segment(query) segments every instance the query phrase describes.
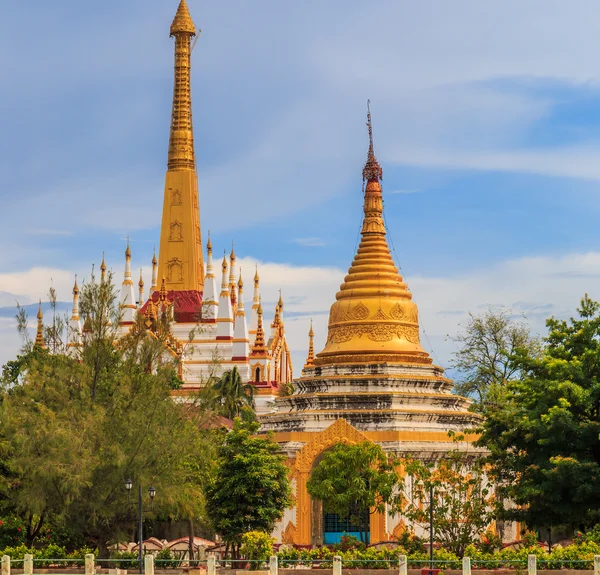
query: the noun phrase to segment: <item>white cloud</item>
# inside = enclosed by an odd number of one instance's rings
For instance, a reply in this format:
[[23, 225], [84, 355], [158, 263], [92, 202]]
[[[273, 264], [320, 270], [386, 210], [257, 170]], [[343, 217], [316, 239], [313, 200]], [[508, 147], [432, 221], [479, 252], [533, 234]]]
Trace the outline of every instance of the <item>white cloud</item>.
[[[480, 312], [490, 305], [504, 306], [526, 316], [533, 330], [543, 336], [545, 321], [549, 316], [568, 317], [573, 315], [581, 297], [587, 292], [593, 298], [600, 299], [600, 252], [567, 254], [563, 256], [518, 258], [460, 275], [443, 277], [428, 277], [417, 275], [406, 278], [420, 311], [421, 327], [428, 334], [422, 336], [422, 344], [430, 351], [429, 344], [433, 345], [434, 359], [446, 367], [454, 346], [448, 337], [456, 334], [467, 317], [468, 312]], [[315, 345], [317, 352], [325, 346], [328, 312], [346, 272], [336, 267], [314, 267], [266, 262], [251, 258], [239, 258], [238, 263], [245, 272], [246, 285], [258, 264], [266, 323], [270, 323], [281, 288], [285, 305], [284, 314], [288, 339], [292, 349], [296, 376], [300, 373], [307, 351], [309, 323], [312, 317], [315, 334]], [[64, 270], [34, 269], [20, 274], [0, 275], [0, 285], [9, 284], [11, 291], [28, 295], [31, 301], [37, 300], [38, 292], [33, 286], [45, 286], [51, 276], [59, 293], [70, 293], [73, 274]], [[4, 319], [0, 331], [0, 363], [10, 359], [20, 345], [14, 326]], [[246, 308], [250, 309], [251, 291], [245, 294], [247, 301]], [[115, 274], [118, 284], [123, 273], [120, 268]]]

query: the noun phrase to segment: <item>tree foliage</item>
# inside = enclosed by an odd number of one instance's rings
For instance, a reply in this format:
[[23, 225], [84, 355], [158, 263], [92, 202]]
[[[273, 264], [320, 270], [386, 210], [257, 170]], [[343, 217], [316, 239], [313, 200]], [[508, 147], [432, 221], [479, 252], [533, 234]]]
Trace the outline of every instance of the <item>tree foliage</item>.
[[491, 307], [479, 315], [469, 314], [469, 318], [462, 330], [453, 340], [460, 348], [453, 356], [451, 367], [457, 371], [459, 375], [455, 382], [455, 393], [474, 399], [473, 410], [485, 414], [500, 403], [507, 382], [522, 378], [523, 373], [521, 365], [517, 360], [517, 356], [523, 350], [535, 357], [539, 355], [541, 348], [540, 342], [532, 336], [526, 324], [516, 320], [508, 309]]
[[227, 418], [232, 419], [239, 417], [243, 419], [255, 419], [254, 412], [254, 386], [250, 383], [244, 383], [236, 366], [231, 369], [224, 372], [219, 379], [216, 379], [212, 385], [212, 397], [211, 401], [214, 411]]
[[501, 498], [513, 502], [502, 509], [505, 517], [522, 521], [532, 527], [567, 525], [584, 529], [599, 520], [600, 481], [600, 305], [586, 295], [581, 302], [577, 316], [568, 321], [552, 318], [547, 321], [548, 332], [544, 354], [540, 357], [523, 354], [518, 365], [525, 375], [523, 379], [509, 382], [503, 408], [490, 413], [484, 425], [480, 443], [491, 451], [489, 458], [490, 472], [498, 484]]
[[85, 321], [85, 332], [80, 350], [70, 355], [64, 354], [65, 337], [54, 337], [55, 347], [48, 351], [26, 344], [22, 356], [5, 366], [0, 394], [0, 444], [3, 450], [1, 490], [4, 508], [18, 514], [27, 524], [40, 526], [48, 521], [69, 527], [93, 542], [105, 556], [109, 543], [135, 525], [136, 508], [128, 503], [123, 481], [129, 477], [147, 489], [151, 484], [158, 490], [153, 513], [171, 516], [194, 517], [202, 512], [201, 477], [210, 466], [213, 442], [207, 439], [202, 414], [193, 403], [184, 404], [173, 402], [170, 392], [177, 374], [177, 361], [160, 335], [149, 334], [140, 322], [128, 336], [119, 339], [116, 327], [120, 313], [114, 289], [109, 280], [97, 282], [92, 276], [92, 281], [81, 289], [81, 311]]
[[487, 482], [480, 460], [470, 461], [458, 452], [449, 452], [436, 465], [408, 458], [404, 463], [409, 484], [403, 495], [403, 513], [410, 521], [421, 525], [422, 529], [429, 530], [430, 514], [433, 511], [434, 541], [461, 558], [466, 546], [477, 540], [493, 520], [492, 492]]
[[369, 442], [356, 444], [338, 443], [332, 450], [325, 452], [321, 460], [314, 469], [307, 484], [308, 493], [314, 498], [322, 502], [325, 513], [337, 513], [342, 519], [348, 519], [361, 528], [361, 540], [365, 542], [369, 524], [369, 515], [377, 512], [382, 513], [388, 509], [393, 512], [398, 510], [401, 499], [399, 492], [401, 485], [400, 477], [396, 469], [394, 459], [384, 452], [379, 445]]
[[243, 422], [236, 417], [233, 429], [226, 435], [222, 444], [219, 448], [216, 470], [205, 490], [207, 514], [215, 530], [237, 558], [243, 534], [252, 531], [272, 532], [277, 521], [283, 517], [284, 510], [292, 504], [290, 483], [284, 455], [280, 454], [279, 446], [268, 437], [258, 437], [253, 435], [259, 430], [259, 424], [255, 422]]

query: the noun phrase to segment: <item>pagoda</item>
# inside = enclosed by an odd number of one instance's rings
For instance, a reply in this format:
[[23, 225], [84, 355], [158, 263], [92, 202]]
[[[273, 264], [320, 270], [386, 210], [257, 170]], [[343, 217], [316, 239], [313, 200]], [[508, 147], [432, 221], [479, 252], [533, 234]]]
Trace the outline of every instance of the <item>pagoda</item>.
[[[354, 259], [330, 309], [327, 340], [324, 349], [314, 356], [312, 326], [308, 357], [300, 378], [294, 381], [292, 394], [275, 400], [276, 412], [261, 416], [262, 432], [271, 432], [288, 458], [295, 491], [295, 508], [287, 511], [274, 534], [281, 542], [299, 545], [318, 545], [329, 542], [327, 521], [319, 502], [311, 500], [306, 485], [312, 470], [324, 452], [338, 443], [376, 442], [387, 452], [434, 461], [450, 450], [477, 451], [471, 442], [474, 436], [464, 432], [480, 423], [479, 415], [467, 411], [471, 401], [451, 393], [452, 383], [421, 346], [418, 309], [390, 253], [383, 214], [382, 169], [374, 153], [370, 111], [368, 117], [369, 148], [363, 171], [364, 198], [361, 240]], [[377, 543], [399, 534], [406, 526], [401, 517], [385, 513], [372, 513], [370, 523], [370, 543]], [[463, 435], [464, 440], [453, 443], [450, 432]]]
[[[206, 246], [206, 262], [203, 254], [191, 91], [191, 57], [194, 44], [193, 39], [198, 33], [185, 0], [180, 1], [169, 31], [174, 40], [174, 80], [166, 175], [164, 189], [159, 255], [152, 258], [152, 281], [147, 299], [144, 295], [144, 284], [141, 271], [136, 295], [131, 266], [132, 251], [128, 240], [125, 252], [125, 269], [119, 300], [121, 315], [117, 328], [119, 336], [125, 336], [140, 321], [152, 332], [159, 313], [166, 310], [172, 320], [167, 349], [178, 360], [180, 377], [184, 384], [172, 394], [182, 401], [225, 371], [237, 368], [244, 382], [251, 382], [255, 388], [255, 401], [258, 413], [269, 411], [281, 385], [292, 381], [292, 364], [283, 321], [283, 301], [281, 296], [274, 309], [271, 336], [265, 340], [263, 326], [259, 271], [255, 272], [253, 298], [248, 319], [244, 302], [243, 281], [233, 246], [229, 256], [223, 255], [220, 278], [214, 266], [212, 243], [208, 235]], [[82, 329], [78, 308], [78, 287], [75, 283], [68, 345], [69, 353], [77, 355], [82, 345]], [[106, 264], [103, 257], [101, 267], [101, 281], [107, 281]], [[39, 343], [44, 345], [41, 327], [37, 330]]]

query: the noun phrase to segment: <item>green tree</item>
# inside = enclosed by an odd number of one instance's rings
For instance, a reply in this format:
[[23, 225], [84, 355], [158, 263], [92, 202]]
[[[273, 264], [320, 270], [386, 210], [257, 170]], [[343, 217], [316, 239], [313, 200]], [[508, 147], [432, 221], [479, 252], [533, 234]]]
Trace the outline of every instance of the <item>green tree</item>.
[[418, 524], [428, 532], [431, 512], [433, 510], [434, 542], [440, 543], [442, 547], [460, 556], [464, 555], [465, 547], [479, 538], [492, 521], [494, 517], [491, 491], [484, 473], [482, 460], [470, 461], [465, 455], [458, 452], [449, 452], [436, 465], [413, 459], [408, 459], [404, 461], [407, 476], [410, 477], [410, 487], [404, 495], [403, 514], [412, 522]]
[[370, 515], [377, 512], [382, 513], [388, 509], [394, 512], [398, 510], [401, 500], [401, 480], [396, 468], [396, 461], [383, 451], [379, 445], [369, 442], [349, 444], [340, 443], [334, 446], [332, 450], [325, 452], [321, 460], [314, 469], [307, 484], [308, 493], [314, 498], [322, 502], [325, 513], [337, 513], [343, 519], [348, 519], [354, 524], [360, 527], [361, 539], [365, 543], [368, 529]]
[[451, 366], [458, 374], [455, 381], [455, 392], [473, 399], [472, 410], [484, 414], [502, 402], [502, 398], [507, 382], [522, 378], [523, 374], [521, 365], [517, 360], [518, 351], [525, 350], [532, 356], [538, 356], [541, 350], [540, 341], [531, 335], [528, 327], [524, 322], [515, 320], [512, 313], [508, 309], [490, 307], [484, 313], [477, 315], [469, 314], [469, 319], [458, 335], [453, 339], [459, 348], [453, 355]]
[[586, 295], [581, 302], [577, 317], [568, 321], [552, 318], [547, 321], [548, 332], [544, 354], [540, 358], [523, 354], [519, 361], [526, 378], [508, 383], [506, 399], [502, 408], [488, 414], [479, 443], [489, 450], [490, 474], [497, 483], [500, 502], [511, 501], [502, 508], [505, 517], [522, 521], [534, 528], [567, 525], [584, 529], [599, 521], [600, 483], [600, 305]]
[[[202, 513], [201, 475], [203, 469], [209, 468], [214, 445], [204, 427], [204, 415], [193, 402], [185, 404], [173, 402], [170, 394], [178, 360], [173, 351], [173, 340], [156, 324], [150, 332], [140, 319], [127, 337], [118, 337], [117, 328], [120, 310], [110, 279], [98, 282], [93, 278], [81, 291], [81, 311], [85, 321], [85, 332], [81, 348], [70, 356], [61, 351], [67, 337], [54, 337], [53, 354], [26, 344], [22, 356], [5, 369], [0, 395], [0, 444], [3, 450], [3, 481], [0, 485], [7, 505], [27, 522], [40, 526], [49, 521], [56, 525], [65, 525], [94, 543], [105, 557], [108, 545], [135, 525], [136, 505], [128, 505], [123, 483], [128, 477], [147, 488], [152, 484], [158, 493], [152, 514], [189, 518]], [[155, 323], [169, 324], [169, 309], [160, 310]], [[33, 529], [29, 534], [30, 540], [36, 536]]]
[[259, 424], [255, 422], [243, 422], [236, 417], [232, 431], [228, 433], [219, 449], [216, 471], [205, 489], [206, 505], [206, 512], [216, 532], [220, 534], [234, 558], [238, 557], [243, 534], [252, 531], [272, 532], [277, 521], [283, 517], [284, 510], [292, 504], [290, 483], [284, 456], [280, 454], [280, 447], [268, 437], [258, 437], [253, 435], [259, 430]]
[[254, 401], [254, 386], [249, 383], [244, 383], [236, 366], [229, 370], [225, 371], [219, 379], [214, 382], [213, 387], [213, 402], [215, 411], [221, 415], [230, 419], [237, 417], [241, 417], [246, 420], [253, 412], [255, 406]]

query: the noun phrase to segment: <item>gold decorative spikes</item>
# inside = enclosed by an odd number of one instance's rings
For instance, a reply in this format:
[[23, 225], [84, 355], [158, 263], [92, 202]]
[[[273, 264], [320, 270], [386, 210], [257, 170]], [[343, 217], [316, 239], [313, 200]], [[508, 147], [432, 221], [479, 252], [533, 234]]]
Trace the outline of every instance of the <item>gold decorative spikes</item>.
[[412, 296], [395, 265], [388, 245], [383, 216], [383, 204], [381, 183], [382, 170], [374, 154], [370, 109], [367, 124], [369, 136], [369, 148], [363, 174], [366, 184], [364, 192], [364, 214], [359, 247], [330, 312], [328, 336], [325, 348], [317, 356], [314, 364], [318, 366], [335, 363], [362, 362], [385, 356], [393, 361], [423, 363], [432, 361], [420, 345], [417, 305], [412, 301]]

